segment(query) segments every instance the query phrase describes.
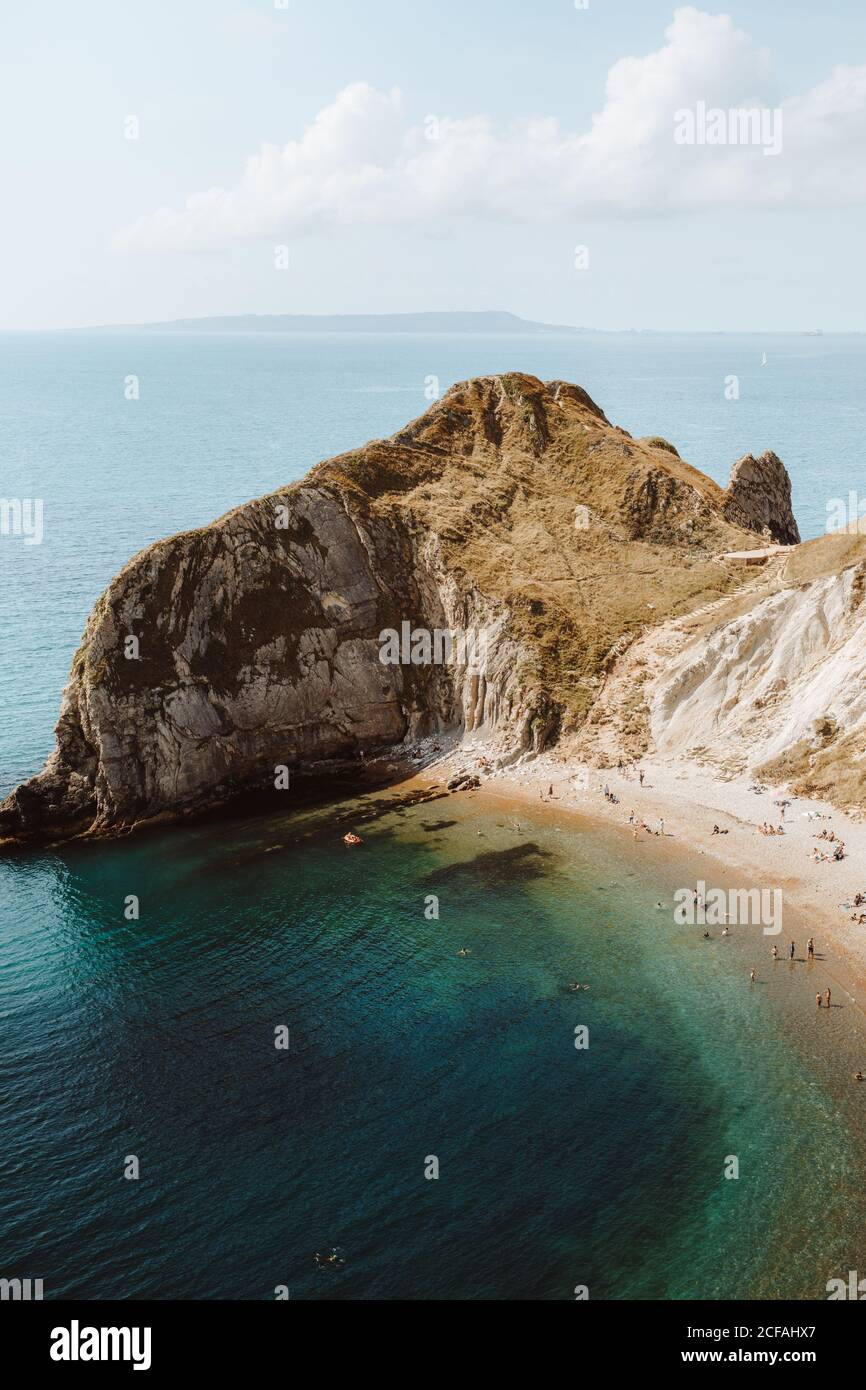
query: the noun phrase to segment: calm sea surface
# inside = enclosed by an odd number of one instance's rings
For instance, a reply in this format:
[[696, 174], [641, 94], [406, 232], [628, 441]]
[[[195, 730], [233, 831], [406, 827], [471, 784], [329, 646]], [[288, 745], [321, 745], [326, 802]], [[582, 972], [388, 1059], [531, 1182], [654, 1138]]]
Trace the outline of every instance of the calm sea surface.
[[[480, 811], [470, 796], [419, 806], [344, 789], [336, 803], [244, 821], [233, 817], [124, 842], [0, 859], [0, 1277], [43, 1277], [46, 1295], [269, 1298], [283, 1284], [298, 1298], [570, 1298], [579, 1283], [599, 1298], [822, 1296], [827, 1278], [866, 1266], [863, 1098], [849, 1076], [866, 1058], [858, 1014], [850, 1000], [821, 1018], [810, 1004], [824, 966], [769, 968], [767, 940], [743, 931], [709, 944], [654, 905], [697, 876], [687, 864], [665, 868], [618, 836]], [[828, 500], [866, 489], [863, 453], [866, 338], [607, 336], [532, 338], [0, 334], [0, 496], [45, 499], [44, 543], [0, 535], [0, 794], [37, 770], [50, 750], [60, 694], [90, 606], [116, 570], [141, 547], [296, 478], [321, 458], [391, 432], [426, 408], [424, 386], [512, 368], [578, 382], [627, 430], [668, 437], [688, 460], [723, 483], [738, 455], [773, 448], [789, 466], [803, 535], [823, 532]], [[341, 1271], [316, 1271], [311, 1254], [337, 1245], [346, 1253]], [[365, 845], [350, 853], [340, 841], [348, 824], [361, 825]], [[126, 895], [141, 897], [141, 920], [124, 920]], [[140, 400], [124, 400], [124, 378], [138, 376]], [[574, 1049], [574, 1027], [589, 1026], [590, 1048]], [[290, 1028], [288, 1052], [274, 1049], [274, 1028]], [[740, 400], [724, 399], [727, 376], [740, 377]], [[135, 1154], [141, 1178], [124, 1180], [124, 1159]], [[439, 898], [439, 920], [424, 916], [428, 895]], [[439, 1180], [423, 1177], [429, 1156], [439, 1159]], [[564, 986], [576, 977], [592, 986], [575, 997]], [[731, 1155], [739, 1160], [739, 1180], [722, 1176]]]

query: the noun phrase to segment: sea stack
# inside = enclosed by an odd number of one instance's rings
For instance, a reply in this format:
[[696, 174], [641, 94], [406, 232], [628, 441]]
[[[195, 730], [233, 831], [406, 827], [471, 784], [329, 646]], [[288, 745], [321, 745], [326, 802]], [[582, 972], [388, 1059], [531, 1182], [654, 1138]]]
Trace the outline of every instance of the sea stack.
[[767, 451], [757, 459], [747, 454], [734, 465], [727, 491], [726, 514], [730, 520], [758, 531], [769, 541], [783, 545], [799, 544], [800, 534], [792, 509], [791, 483], [787, 470], [775, 453]]

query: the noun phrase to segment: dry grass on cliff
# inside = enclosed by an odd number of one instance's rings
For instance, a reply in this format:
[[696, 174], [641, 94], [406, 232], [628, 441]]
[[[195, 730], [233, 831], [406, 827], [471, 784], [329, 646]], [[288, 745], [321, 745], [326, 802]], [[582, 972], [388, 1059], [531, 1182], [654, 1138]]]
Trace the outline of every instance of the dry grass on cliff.
[[794, 548], [786, 558], [783, 578], [786, 583], [798, 584], [841, 573], [846, 568], [866, 561], [866, 536], [843, 533], [833, 533], [812, 540]]
[[795, 795], [825, 800], [850, 810], [863, 807], [866, 802], [866, 742], [861, 729], [820, 748], [805, 740], [786, 750], [782, 756], [757, 768], [757, 776], [775, 784], [788, 784]]
[[717, 557], [722, 552], [754, 545], [754, 536], [722, 520], [723, 491], [678, 457], [672, 445], [656, 438], [634, 440], [611, 424], [580, 389], [514, 375], [466, 384], [389, 442], [372, 443], [360, 454], [323, 466], [323, 476], [347, 475], [385, 512], [395, 506], [410, 513], [416, 524], [440, 537], [446, 563], [485, 594], [506, 604], [512, 612], [511, 629], [535, 655], [537, 680], [563, 709], [565, 729], [579, 722], [594, 698], [598, 681], [613, 659], [644, 627], [689, 612], [755, 580]]

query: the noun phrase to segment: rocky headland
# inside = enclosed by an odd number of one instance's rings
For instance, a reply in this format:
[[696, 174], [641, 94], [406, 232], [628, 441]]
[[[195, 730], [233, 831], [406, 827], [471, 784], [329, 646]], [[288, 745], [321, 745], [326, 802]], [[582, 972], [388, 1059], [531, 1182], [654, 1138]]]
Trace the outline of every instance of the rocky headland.
[[[0, 807], [0, 835], [7, 843], [114, 834], [207, 809], [240, 794], [273, 787], [276, 769], [321, 770], [394, 752], [428, 735], [482, 747], [491, 768], [502, 769], [550, 750], [603, 768], [646, 753], [711, 767], [724, 778], [763, 768], [846, 808], [866, 800], [865, 539], [844, 534], [800, 545], [787, 471], [772, 452], [739, 460], [726, 491], [681, 459], [675, 447], [659, 437], [636, 439], [612, 424], [581, 387], [513, 373], [459, 383], [406, 429], [317, 466], [305, 479], [234, 510], [206, 527], [161, 541], [135, 556], [113, 580], [91, 613], [63, 695], [54, 752], [42, 772], [15, 790]], [[482, 661], [382, 661], [382, 633], [410, 629], [484, 635]]]

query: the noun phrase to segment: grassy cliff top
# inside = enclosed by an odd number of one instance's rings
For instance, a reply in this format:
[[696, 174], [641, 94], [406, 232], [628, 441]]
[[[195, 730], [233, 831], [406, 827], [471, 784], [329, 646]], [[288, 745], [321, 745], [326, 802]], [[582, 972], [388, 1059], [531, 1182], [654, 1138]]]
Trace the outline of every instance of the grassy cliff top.
[[673, 445], [657, 437], [635, 439], [613, 424], [580, 386], [510, 373], [456, 384], [422, 416], [392, 437], [317, 466], [308, 481], [340, 488], [374, 511], [400, 509], [418, 529], [438, 535], [446, 564], [466, 582], [511, 608], [513, 630], [537, 653], [539, 680], [563, 710], [565, 729], [580, 721], [609, 662], [646, 626], [688, 612], [754, 580], [742, 568], [720, 558], [724, 552], [755, 547], [755, 533], [731, 524], [723, 517], [726, 491], [680, 458]]

